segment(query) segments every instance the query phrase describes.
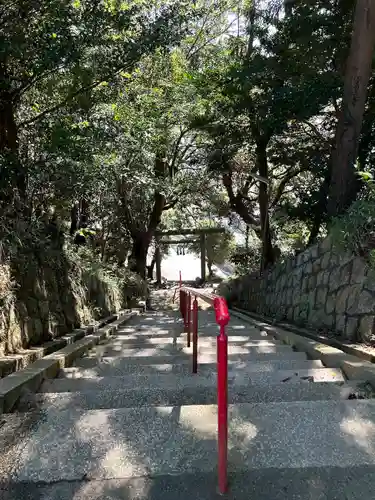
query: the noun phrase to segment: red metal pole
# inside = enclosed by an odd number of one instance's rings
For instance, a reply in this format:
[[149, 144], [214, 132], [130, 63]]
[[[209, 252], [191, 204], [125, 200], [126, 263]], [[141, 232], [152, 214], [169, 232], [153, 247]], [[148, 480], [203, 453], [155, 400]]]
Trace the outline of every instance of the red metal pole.
[[187, 347], [190, 347], [190, 342], [191, 320], [191, 295], [189, 292], [187, 300]]
[[219, 492], [222, 494], [226, 493], [228, 488], [227, 473], [228, 420], [228, 388], [227, 383], [228, 362], [227, 358], [228, 354], [228, 342], [224, 324], [220, 326], [220, 333], [217, 339], [217, 362], [218, 392], [217, 396], [218, 400], [218, 470]]
[[181, 316], [183, 317], [183, 292], [180, 288], [179, 292], [179, 296], [180, 312]]
[[180, 291], [181, 301], [181, 314], [183, 319], [184, 327], [184, 332], [186, 329], [186, 311], [187, 295], [185, 291], [183, 290]]
[[192, 370], [194, 374], [197, 373], [198, 361], [198, 309], [198, 305], [197, 298], [195, 295], [195, 298], [193, 302], [193, 363]]
[[180, 270], [179, 272], [179, 283], [181, 289], [182, 286], [182, 274]]

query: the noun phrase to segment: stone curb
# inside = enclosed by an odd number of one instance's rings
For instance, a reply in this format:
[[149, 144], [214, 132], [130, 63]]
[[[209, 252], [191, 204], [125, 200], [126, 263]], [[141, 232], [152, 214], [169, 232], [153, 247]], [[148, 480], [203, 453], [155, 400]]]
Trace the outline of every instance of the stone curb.
[[4, 412], [10, 412], [24, 391], [36, 392], [45, 378], [54, 378], [58, 373], [59, 369], [71, 365], [75, 358], [80, 357], [87, 351], [104, 339], [109, 337], [113, 333], [124, 323], [134, 316], [141, 312], [138, 310], [134, 309], [121, 311], [117, 314], [98, 323], [104, 326], [92, 325], [87, 328], [85, 332], [90, 332], [83, 337], [79, 331], [75, 341], [57, 351], [50, 354], [36, 361], [23, 370], [17, 371], [1, 379], [0, 380], [0, 415]]
[[321, 360], [326, 367], [331, 368], [337, 368], [341, 369], [349, 380], [358, 380], [369, 383], [375, 389], [375, 367], [373, 363], [363, 360], [358, 357], [344, 352], [337, 348], [302, 336], [270, 324], [266, 322], [257, 320], [232, 309], [231, 314], [265, 331], [279, 340], [291, 346], [299, 351], [306, 352], [309, 358]]
[[51, 341], [45, 343], [39, 347], [31, 347], [21, 354], [16, 354], [4, 357], [0, 357], [0, 379], [12, 373], [25, 368], [31, 364], [56, 351], [74, 343], [88, 334], [96, 331], [105, 325], [116, 320], [121, 315], [123, 315], [125, 310], [123, 310], [102, 319], [95, 323], [79, 328], [75, 329], [70, 333], [61, 336]]
[[[311, 339], [337, 348], [347, 353], [365, 360], [375, 363], [375, 355], [358, 347], [340, 341], [318, 333], [315, 333], [311, 330], [301, 327], [283, 321], [272, 323], [277, 326], [297, 334], [307, 337]], [[233, 307], [231, 310], [232, 312], [236, 311], [256, 320], [268, 322], [267, 317], [261, 315], [253, 312], [247, 311], [237, 307]]]

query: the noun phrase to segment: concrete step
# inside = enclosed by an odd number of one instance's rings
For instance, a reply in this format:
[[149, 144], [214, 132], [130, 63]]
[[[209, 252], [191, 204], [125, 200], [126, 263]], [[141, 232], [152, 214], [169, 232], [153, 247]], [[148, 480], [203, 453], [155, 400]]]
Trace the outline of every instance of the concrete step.
[[[177, 474], [98, 480], [61, 481], [53, 483], [13, 482], [3, 482], [2, 500], [28, 499], [33, 500], [188, 500], [218, 500], [224, 498], [217, 493], [217, 472], [198, 472]], [[373, 486], [375, 482], [375, 468], [372, 464], [352, 467], [319, 467], [277, 468], [253, 469], [249, 471], [232, 472], [229, 476], [230, 489], [225, 498], [229, 500], [248, 500], [252, 498], [259, 500], [372, 500], [374, 496]]]
[[[76, 361], [76, 366], [80, 366], [88, 368], [96, 365], [98, 361], [103, 361], [111, 363], [121, 362], [140, 365], [143, 364], [191, 364], [192, 360], [192, 356], [191, 352], [181, 352], [177, 354], [163, 352], [158, 354], [148, 355], [143, 352], [143, 356], [124, 356], [123, 354], [112, 356], [107, 356], [91, 351], [87, 356]], [[250, 362], [274, 360], [298, 360], [307, 359], [306, 353], [302, 352], [297, 352], [290, 350], [276, 353], [259, 353], [228, 355], [228, 363], [231, 364], [237, 362]], [[199, 354], [199, 364], [216, 363], [217, 357], [216, 353], [206, 354], [208, 353]]]
[[[134, 374], [123, 376], [100, 377], [69, 379], [64, 378], [58, 379], [46, 380], [39, 389], [39, 392], [68, 392], [92, 390], [100, 390], [121, 389], [137, 387], [142, 388], [142, 387], [166, 389], [176, 388], [199, 387], [206, 387], [217, 386], [217, 377], [216, 372], [198, 374], [194, 376], [190, 375], [182, 375], [178, 377], [174, 374], [158, 374], [144, 375]], [[328, 368], [313, 368], [311, 369], [289, 370], [280, 370], [273, 372], [263, 372], [248, 373], [241, 371], [231, 371], [228, 375], [228, 381], [229, 387], [237, 385], [247, 385], [286, 383], [294, 383], [303, 381], [310, 382], [342, 382], [345, 380], [341, 370]]]
[[[122, 335], [153, 336], [151, 337], [164, 336], [171, 336], [180, 335], [183, 331], [183, 324], [181, 319], [178, 315], [174, 319], [162, 320], [151, 317], [148, 318], [140, 316], [119, 329], [118, 333]], [[228, 335], [247, 335], [263, 337], [268, 335], [267, 332], [235, 318], [232, 318], [226, 330]], [[218, 334], [218, 326], [215, 322], [213, 315], [206, 323], [201, 316], [198, 326], [199, 334], [203, 336], [214, 336]]]
[[[106, 344], [108, 345], [97, 346], [91, 351], [91, 355], [112, 356], [118, 355], [132, 357], [150, 357], [158, 355], [173, 355], [180, 354], [191, 355], [193, 348], [189, 348], [170, 344], [162, 345], [155, 347], [133, 348], [128, 348], [121, 345], [111, 344]], [[228, 354], [241, 355], [262, 354], [266, 354], [270, 353], [274, 354], [294, 352], [291, 347], [283, 344], [279, 345], [264, 345], [248, 347], [244, 347], [233, 345], [228, 345]], [[216, 346], [206, 346], [198, 346], [198, 353], [205, 354], [213, 354], [216, 356], [217, 351]]]
[[[121, 336], [111, 337], [109, 341], [107, 339], [106, 344], [102, 343], [101, 345], [116, 346], [122, 346], [125, 348], [155, 348], [163, 347], [167, 345], [173, 346], [184, 347], [187, 345], [187, 339], [186, 334], [176, 338], [168, 337], [162, 337], [142, 338], [134, 336], [126, 337]], [[265, 345], [283, 345], [283, 342], [270, 338], [255, 339], [245, 336], [230, 336], [228, 340], [229, 345], [234, 345], [242, 347], [257, 347]], [[198, 340], [198, 345], [201, 346], [216, 348], [217, 342], [217, 337], [200, 337]]]
[[[154, 388], [136, 388], [111, 390], [92, 390], [80, 392], [36, 393], [26, 395], [21, 399], [17, 408], [18, 412], [25, 412], [34, 409], [42, 409], [55, 408], [59, 410], [65, 410], [69, 408], [80, 410], [121, 408], [128, 408], [146, 406], [173, 406], [217, 404], [217, 391], [215, 386], [209, 387], [191, 387], [166, 389]], [[365, 389], [363, 384], [359, 382], [333, 383], [318, 382], [309, 384], [304, 383], [261, 385], [237, 385], [229, 389], [228, 397], [230, 403], [259, 403], [332, 400], [368, 399], [373, 396]]]
[[[166, 373], [164, 374], [172, 373], [180, 375], [188, 375], [192, 373], [192, 368], [191, 364], [162, 364], [144, 365], [128, 364], [123, 358], [115, 359], [111, 362], [99, 362], [91, 368], [83, 368], [79, 366], [71, 367], [60, 370], [59, 374], [59, 378], [67, 378], [74, 379], [83, 377], [112, 376], [119, 376], [133, 374], [144, 374], [149, 375]], [[247, 373], [264, 372], [274, 372], [278, 370], [290, 369], [291, 370], [300, 369], [323, 368], [323, 363], [319, 360], [292, 360], [287, 359], [283, 360], [272, 360], [264, 362], [254, 362], [248, 363], [240, 362], [232, 363], [229, 367], [229, 373], [236, 371], [242, 371]], [[199, 374], [206, 373], [216, 373], [217, 367], [217, 363], [208, 363], [199, 365]], [[105, 360], [109, 358], [102, 358]]]
[[[30, 431], [16, 451], [18, 459], [11, 473], [12, 480], [50, 483], [59, 481], [96, 480], [215, 471], [217, 463], [217, 407], [212, 405], [199, 406], [145, 407], [140, 408], [84, 411], [71, 408], [65, 411], [50, 408], [43, 412], [38, 423]], [[375, 465], [375, 401], [316, 401], [260, 404], [238, 404], [229, 406], [229, 470], [237, 472], [264, 469], [292, 469], [318, 467], [338, 467], [345, 468]]]

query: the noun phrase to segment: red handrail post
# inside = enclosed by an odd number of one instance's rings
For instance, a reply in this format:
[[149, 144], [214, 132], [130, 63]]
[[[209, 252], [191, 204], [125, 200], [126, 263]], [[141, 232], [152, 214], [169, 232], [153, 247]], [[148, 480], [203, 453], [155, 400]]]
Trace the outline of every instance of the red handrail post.
[[179, 299], [180, 313], [182, 317], [183, 315], [183, 292], [180, 288], [179, 293]]
[[184, 324], [185, 326], [185, 321], [186, 303], [186, 293], [184, 290], [180, 290], [180, 310], [182, 318], [183, 318]]
[[193, 363], [192, 370], [195, 375], [197, 373], [198, 361], [198, 310], [198, 306], [197, 297], [195, 296], [193, 303], [193, 323], [192, 321], [193, 329]]
[[191, 326], [191, 295], [189, 292], [187, 300], [187, 343], [187, 347], [191, 347], [190, 346], [191, 337], [190, 339]]
[[217, 324], [220, 326], [220, 332], [217, 338], [217, 371], [218, 385], [217, 389], [218, 409], [218, 471], [219, 493], [226, 494], [228, 487], [227, 469], [228, 441], [228, 341], [225, 328], [228, 323], [230, 318], [228, 308], [225, 299], [221, 297], [217, 297], [214, 301], [214, 305]]
[[217, 390], [218, 406], [218, 469], [219, 491], [222, 494], [226, 493], [228, 488], [227, 481], [227, 464], [228, 430], [228, 398], [227, 375], [227, 344], [228, 346], [227, 337], [225, 330], [225, 326], [220, 326], [220, 334], [217, 338], [217, 350], [218, 372], [218, 386]]

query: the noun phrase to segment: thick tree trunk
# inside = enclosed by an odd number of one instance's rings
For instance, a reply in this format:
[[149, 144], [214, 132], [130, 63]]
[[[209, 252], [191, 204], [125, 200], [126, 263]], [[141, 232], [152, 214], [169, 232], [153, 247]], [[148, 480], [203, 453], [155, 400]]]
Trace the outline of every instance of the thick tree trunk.
[[133, 242], [131, 254], [129, 258], [130, 265], [129, 266], [132, 271], [140, 275], [144, 280], [146, 277], [146, 265], [148, 249], [151, 241], [151, 239], [148, 232], [141, 232], [143, 233], [138, 233], [137, 237], [133, 239]]
[[343, 213], [355, 198], [358, 188], [355, 169], [358, 149], [358, 145], [362, 124], [367, 94], [367, 89], [371, 72], [375, 41], [375, 4], [373, 0], [357, 0], [353, 26], [352, 40], [345, 75], [343, 101], [336, 132], [335, 145], [332, 154], [332, 168], [330, 189], [328, 203], [328, 213], [331, 217]]
[[154, 272], [154, 268], [156, 263], [156, 259], [155, 256], [154, 256], [149, 266], [147, 266], [147, 278], [152, 280], [153, 278]]
[[142, 232], [138, 232], [133, 235], [133, 245], [130, 259], [132, 263], [130, 267], [133, 271], [139, 274], [142, 278], [146, 278], [146, 267], [147, 255], [150, 244], [157, 228], [160, 223], [162, 214], [165, 204], [165, 197], [157, 191], [155, 191], [153, 209], [150, 216], [147, 231]]
[[[165, 196], [156, 188], [154, 194], [154, 201], [148, 222], [146, 230], [140, 231], [133, 223], [131, 216], [127, 207], [126, 189], [123, 180], [119, 184], [119, 193], [122, 200], [122, 208], [125, 213], [125, 219], [130, 232], [131, 232], [133, 242], [131, 254], [129, 258], [129, 265], [130, 269], [139, 274], [142, 278], [146, 278], [146, 267], [147, 255], [150, 244], [157, 228], [161, 221], [162, 214], [166, 204]], [[163, 180], [168, 174], [168, 166], [163, 154], [159, 153], [156, 156], [154, 170], [156, 180]]]
[[[259, 188], [259, 205], [261, 224], [262, 246], [262, 257], [261, 270], [265, 269], [274, 263], [275, 259], [272, 243], [269, 218], [269, 206], [268, 185], [264, 182], [260, 181]], [[266, 149], [268, 141], [261, 138], [258, 141], [256, 149], [256, 159], [259, 175], [265, 179], [268, 179], [268, 165]]]

